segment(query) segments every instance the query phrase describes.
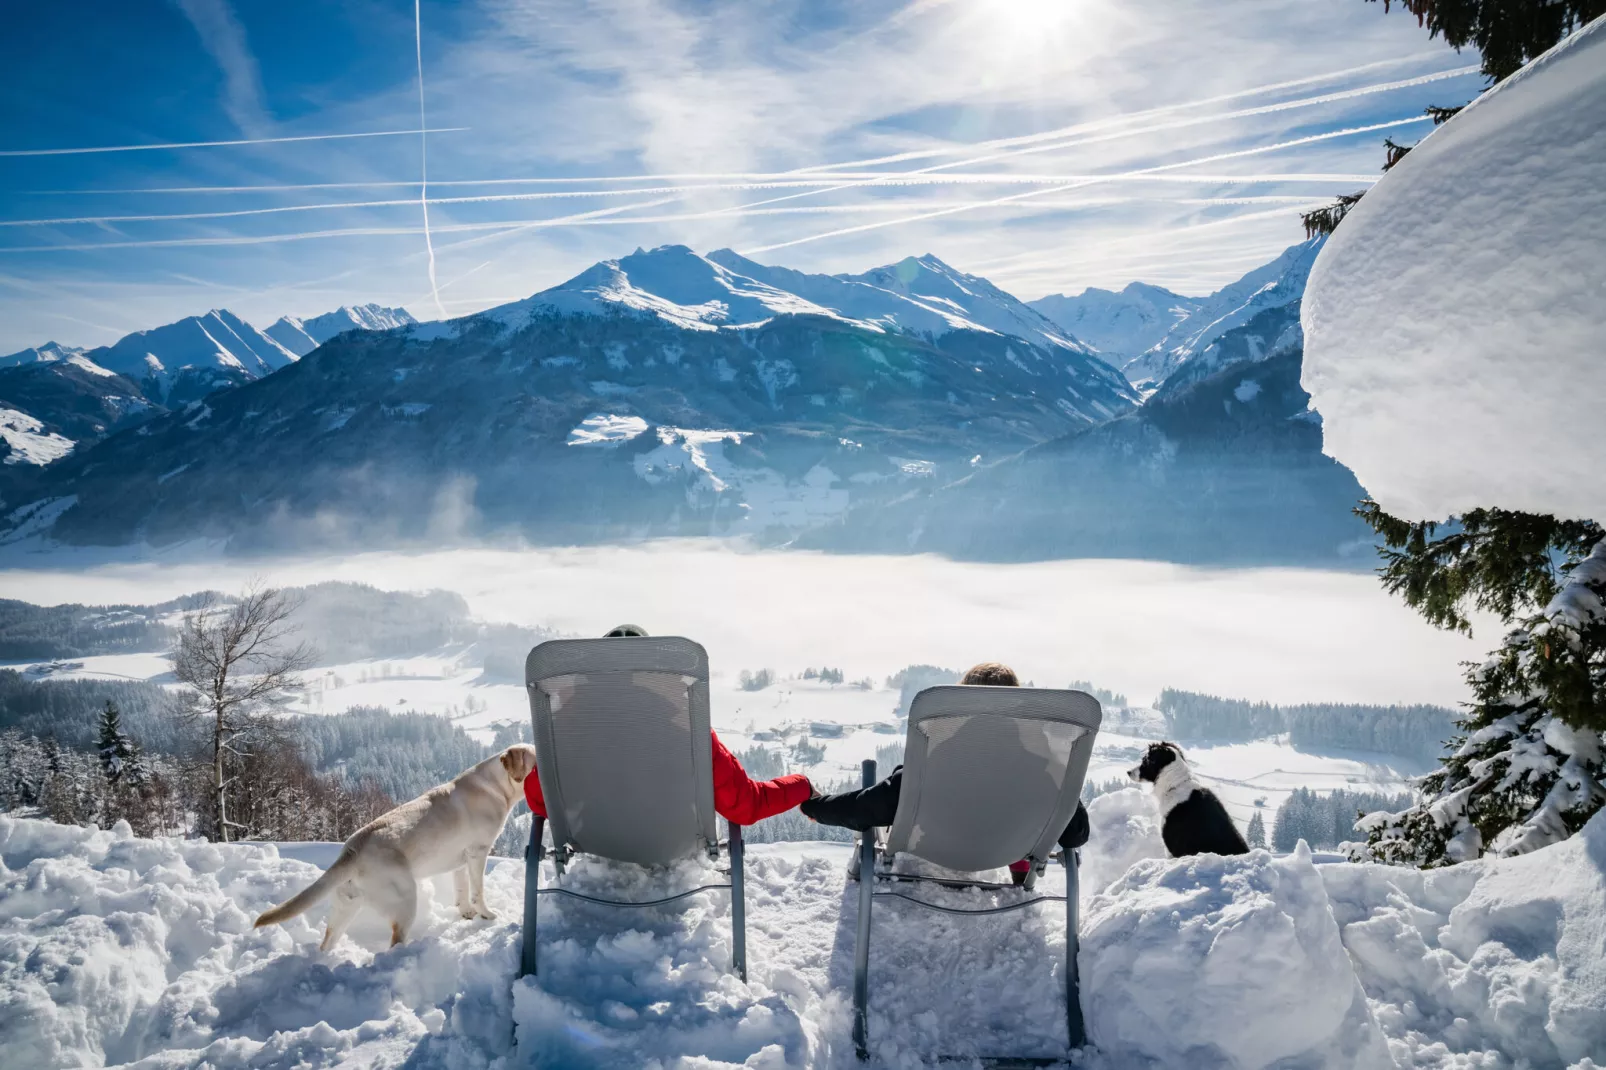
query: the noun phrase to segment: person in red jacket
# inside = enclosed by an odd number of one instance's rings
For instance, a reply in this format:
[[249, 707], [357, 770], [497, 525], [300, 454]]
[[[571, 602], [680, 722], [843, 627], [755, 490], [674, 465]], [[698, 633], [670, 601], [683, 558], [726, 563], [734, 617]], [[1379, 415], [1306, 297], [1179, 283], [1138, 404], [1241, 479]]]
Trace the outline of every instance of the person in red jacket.
[[[715, 811], [734, 824], [747, 826], [789, 810], [818, 795], [805, 774], [789, 774], [767, 781], [757, 781], [748, 776], [737, 757], [711, 732]], [[524, 780], [525, 797], [533, 813], [544, 818], [548, 815], [538, 776], [533, 770]], [[604, 638], [643, 637], [648, 634], [636, 625], [621, 625], [609, 631]]]

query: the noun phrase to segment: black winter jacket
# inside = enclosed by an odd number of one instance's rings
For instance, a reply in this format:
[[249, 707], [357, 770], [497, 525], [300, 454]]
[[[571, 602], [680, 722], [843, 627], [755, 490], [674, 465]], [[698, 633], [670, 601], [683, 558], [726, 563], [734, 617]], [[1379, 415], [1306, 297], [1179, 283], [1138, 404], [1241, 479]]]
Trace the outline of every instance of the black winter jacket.
[[[901, 764], [886, 778], [870, 787], [821, 797], [804, 802], [798, 807], [804, 815], [820, 823], [862, 831], [872, 827], [887, 827], [892, 824], [897, 808], [901, 786]], [[1079, 802], [1072, 819], [1057, 841], [1062, 848], [1079, 848], [1087, 842], [1090, 832], [1089, 819], [1084, 806]]]

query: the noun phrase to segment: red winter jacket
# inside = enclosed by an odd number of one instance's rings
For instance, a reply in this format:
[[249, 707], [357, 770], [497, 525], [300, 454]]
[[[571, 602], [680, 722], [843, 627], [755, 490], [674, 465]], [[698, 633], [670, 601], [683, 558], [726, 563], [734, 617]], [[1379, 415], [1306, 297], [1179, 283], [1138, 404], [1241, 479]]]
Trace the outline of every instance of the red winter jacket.
[[[813, 788], [805, 774], [789, 774], [770, 781], [755, 781], [748, 776], [737, 759], [711, 731], [715, 810], [733, 824], [746, 826], [791, 809], [812, 796]], [[547, 811], [537, 774], [533, 770], [524, 780], [525, 797], [533, 813], [546, 818]]]

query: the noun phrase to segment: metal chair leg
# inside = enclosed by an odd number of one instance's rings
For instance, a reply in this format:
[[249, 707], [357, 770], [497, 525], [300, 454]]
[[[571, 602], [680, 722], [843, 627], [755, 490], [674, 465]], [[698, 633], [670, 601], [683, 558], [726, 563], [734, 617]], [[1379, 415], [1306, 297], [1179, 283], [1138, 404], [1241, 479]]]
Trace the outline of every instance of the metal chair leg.
[[1079, 974], [1079, 850], [1066, 849], [1061, 852], [1066, 872], [1066, 892], [1067, 914], [1066, 947], [1067, 1018], [1069, 1046], [1073, 1049], [1083, 1048], [1087, 1042], [1084, 1019], [1080, 1003]]
[[731, 868], [732, 926], [732, 969], [742, 981], [747, 981], [745, 930], [744, 847], [741, 826], [733, 822], [729, 826], [729, 845]]
[[[859, 908], [855, 946], [854, 1014], [853, 1037], [857, 1057], [861, 1060], [868, 1058], [868, 963], [875, 870], [875, 829], [869, 829], [862, 835], [859, 847]], [[862, 784], [866, 789], [876, 783], [876, 762], [871, 758], [862, 763]]]
[[545, 819], [539, 815], [532, 815], [531, 838], [526, 847], [525, 895], [519, 972], [518, 977], [537, 975], [537, 933], [541, 848]]

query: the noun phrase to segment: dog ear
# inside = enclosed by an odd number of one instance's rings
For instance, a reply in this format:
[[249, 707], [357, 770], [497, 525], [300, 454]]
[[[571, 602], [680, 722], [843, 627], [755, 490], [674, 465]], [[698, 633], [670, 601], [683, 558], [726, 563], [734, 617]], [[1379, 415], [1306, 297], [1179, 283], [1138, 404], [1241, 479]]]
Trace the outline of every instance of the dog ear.
[[517, 783], [522, 783], [535, 769], [534, 749], [526, 744], [516, 744], [507, 748], [499, 757], [510, 779]]

